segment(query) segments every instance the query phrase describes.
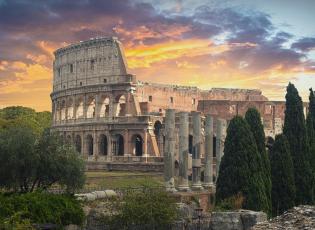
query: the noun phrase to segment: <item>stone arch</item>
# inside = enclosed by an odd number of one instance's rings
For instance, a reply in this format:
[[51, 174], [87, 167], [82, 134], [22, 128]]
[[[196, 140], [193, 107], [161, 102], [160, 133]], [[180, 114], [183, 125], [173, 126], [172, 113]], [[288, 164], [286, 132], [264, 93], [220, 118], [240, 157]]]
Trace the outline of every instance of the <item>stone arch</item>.
[[113, 139], [113, 151], [114, 155], [119, 156], [123, 156], [124, 154], [124, 139], [122, 135], [120, 134], [116, 134]]
[[61, 120], [65, 120], [66, 118], [66, 101], [64, 100], [62, 100], [61, 105]]
[[136, 134], [134, 135], [133, 135], [131, 139], [132, 145], [133, 151], [132, 149], [133, 155], [138, 156], [142, 156], [143, 154], [143, 139], [140, 134]]
[[86, 113], [87, 118], [94, 118], [95, 116], [95, 106], [96, 100], [95, 102], [95, 97], [89, 97], [87, 101], [87, 115]]
[[76, 118], [83, 118], [84, 116], [84, 102], [82, 97], [79, 97], [77, 101], [76, 108]]
[[126, 99], [125, 95], [121, 94], [123, 95], [118, 95], [115, 100], [116, 106], [115, 116], [125, 116], [126, 112]]
[[60, 102], [58, 102], [60, 101], [56, 102], [55, 115], [55, 119], [56, 121], [60, 121]]
[[99, 144], [99, 153], [100, 155], [104, 155], [104, 156], [108, 155], [108, 140], [106, 135], [102, 134], [100, 135]]
[[74, 103], [72, 98], [69, 98], [67, 101], [67, 119], [73, 119], [74, 117]]
[[161, 134], [162, 125], [161, 121], [157, 120], [154, 124], [154, 133], [156, 137], [160, 136]]
[[66, 140], [67, 145], [68, 144], [72, 144], [72, 139], [71, 135], [67, 135]]
[[100, 108], [100, 112], [99, 116], [102, 117], [109, 117], [109, 106], [110, 100], [109, 96], [103, 96], [101, 99]]
[[93, 136], [90, 134], [89, 133], [86, 137], [86, 151], [89, 156], [92, 156], [93, 154], [93, 146], [94, 148], [93, 143]]
[[82, 153], [82, 143], [81, 136], [80, 135], [76, 135], [75, 140], [75, 148], [78, 153]]

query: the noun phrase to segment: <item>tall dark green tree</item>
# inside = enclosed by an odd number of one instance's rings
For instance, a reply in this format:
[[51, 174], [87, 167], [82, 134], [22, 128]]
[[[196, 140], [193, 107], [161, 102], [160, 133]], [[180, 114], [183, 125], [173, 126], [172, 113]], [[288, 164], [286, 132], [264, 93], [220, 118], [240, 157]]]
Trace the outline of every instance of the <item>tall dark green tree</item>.
[[254, 210], [262, 210], [268, 213], [268, 200], [265, 193], [264, 184], [261, 173], [260, 156], [258, 152], [255, 140], [248, 124], [242, 117], [236, 116], [231, 120], [227, 130], [227, 134], [224, 146], [224, 155], [221, 162], [216, 190], [216, 202], [218, 206], [226, 199], [235, 196], [240, 193], [245, 197], [242, 207], [243, 208]]
[[286, 137], [282, 134], [276, 136], [274, 144], [271, 150], [270, 157], [271, 168], [272, 188], [272, 213], [274, 217], [281, 214], [285, 211], [293, 207], [295, 198], [295, 190], [294, 171], [293, 164], [291, 156], [289, 149], [289, 144]]
[[[313, 178], [315, 182], [315, 99], [314, 92], [311, 87], [310, 89], [309, 102], [309, 111], [307, 117], [306, 123], [307, 133], [310, 149], [309, 155], [311, 168], [313, 172]], [[314, 189], [314, 200], [315, 198], [315, 186]]]
[[314, 92], [312, 88], [308, 89], [310, 90], [309, 101], [309, 113], [312, 118], [313, 124], [313, 128], [315, 131], [315, 97]]
[[305, 121], [303, 110], [303, 104], [297, 90], [293, 84], [289, 83], [287, 87], [286, 100], [285, 120], [284, 124], [283, 133], [287, 137], [290, 147], [290, 152], [292, 157], [294, 168], [294, 172], [296, 191], [296, 205], [303, 204], [309, 204], [313, 203], [313, 176], [311, 168], [309, 162], [309, 145], [307, 137]]
[[265, 135], [263, 125], [261, 121], [261, 117], [259, 112], [258, 112], [256, 108], [249, 108], [246, 113], [245, 115], [245, 119], [249, 125], [255, 139], [258, 151], [260, 155], [261, 161], [261, 167], [262, 165], [261, 171], [263, 176], [265, 192], [266, 192], [266, 196], [268, 200], [269, 210], [271, 213], [271, 179], [270, 162], [269, 157], [266, 150], [265, 139]]

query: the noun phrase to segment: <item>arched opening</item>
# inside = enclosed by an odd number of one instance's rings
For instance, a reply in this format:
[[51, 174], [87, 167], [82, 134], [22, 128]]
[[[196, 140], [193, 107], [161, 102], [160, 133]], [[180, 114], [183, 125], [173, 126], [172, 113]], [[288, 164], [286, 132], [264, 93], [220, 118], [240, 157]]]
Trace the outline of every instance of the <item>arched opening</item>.
[[163, 152], [163, 147], [164, 149], [163, 145], [164, 141], [163, 143], [163, 134], [161, 128], [162, 130], [162, 125], [160, 121], [159, 120], [154, 123], [154, 132], [157, 143], [159, 149], [159, 153], [162, 154]]
[[87, 135], [86, 140], [86, 146], [88, 155], [93, 155], [93, 139], [92, 135]]
[[60, 104], [58, 101], [56, 104], [56, 108], [55, 113], [56, 121], [60, 121]]
[[109, 97], [104, 97], [106, 98], [103, 98], [101, 103], [100, 110], [100, 117], [109, 117], [109, 101], [110, 103]]
[[95, 116], [95, 98], [89, 98], [88, 102], [87, 111], [87, 118], [94, 118]]
[[61, 104], [61, 120], [65, 120], [66, 118], [66, 102], [63, 100]]
[[159, 120], [155, 122], [154, 125], [154, 133], [157, 138], [160, 134], [162, 126], [161, 122]]
[[73, 100], [70, 98], [67, 103], [67, 119], [73, 119], [74, 117], [73, 118], [74, 113], [74, 109]]
[[188, 139], [189, 143], [189, 154], [193, 154], [193, 135], [189, 135], [189, 141]]
[[216, 143], [217, 145], [216, 140], [216, 136], [213, 136], [213, 157], [216, 157]]
[[141, 136], [137, 134], [132, 137], [133, 149], [133, 154], [137, 156], [142, 156], [143, 154], [143, 140]]
[[108, 154], [107, 150], [108, 148], [108, 143], [106, 135], [102, 134], [100, 135], [99, 148], [99, 153], [100, 155], [104, 155], [104, 156]]
[[120, 96], [116, 98], [116, 102], [117, 106], [115, 115], [118, 116], [125, 116], [126, 110], [126, 97], [123, 95]]
[[76, 116], [76, 118], [83, 118], [84, 114], [84, 105], [83, 100], [84, 99], [80, 98], [77, 103]]
[[113, 151], [114, 155], [119, 156], [123, 156], [124, 154], [124, 139], [122, 135], [121, 134], [117, 134], [114, 136], [113, 147]]
[[71, 138], [72, 139], [70, 135], [67, 135], [66, 142], [66, 143], [70, 145], [71, 144], [72, 144]]
[[81, 153], [82, 143], [80, 135], [77, 135], [75, 141], [75, 148], [78, 153]]

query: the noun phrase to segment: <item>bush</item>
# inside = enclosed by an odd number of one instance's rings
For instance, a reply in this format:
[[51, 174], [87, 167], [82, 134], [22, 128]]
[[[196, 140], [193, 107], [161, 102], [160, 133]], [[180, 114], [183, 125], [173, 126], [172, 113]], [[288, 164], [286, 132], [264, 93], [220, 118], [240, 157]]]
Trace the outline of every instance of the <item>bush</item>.
[[219, 203], [220, 204], [215, 207], [215, 211], [225, 211], [238, 210], [242, 208], [245, 199], [244, 196], [243, 197], [242, 193], [238, 193], [238, 194], [225, 199]]
[[62, 226], [70, 224], [74, 224], [81, 225], [84, 219], [84, 213], [80, 204], [73, 196], [67, 195], [58, 195], [43, 193], [28, 193], [26, 194], [18, 194], [0, 195], [0, 223], [2, 223], [2, 228], [9, 222], [11, 217], [17, 216], [18, 221], [14, 221], [12, 222], [28, 224], [28, 221], [33, 224], [43, 224], [47, 223], [56, 224]]
[[114, 215], [104, 217], [103, 221], [106, 226], [110, 229], [139, 229], [139, 225], [143, 229], [167, 229], [166, 227], [173, 223], [177, 216], [177, 207], [175, 201], [168, 193], [163, 190], [149, 187], [145, 187], [140, 190], [131, 190], [124, 195], [122, 200], [117, 200], [113, 201], [112, 206], [115, 209], [110, 212]]

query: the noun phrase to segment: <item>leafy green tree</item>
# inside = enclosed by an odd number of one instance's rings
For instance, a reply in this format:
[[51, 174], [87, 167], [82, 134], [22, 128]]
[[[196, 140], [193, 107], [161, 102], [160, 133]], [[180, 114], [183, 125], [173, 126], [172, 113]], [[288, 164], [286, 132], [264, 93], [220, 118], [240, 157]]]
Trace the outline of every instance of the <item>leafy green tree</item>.
[[303, 111], [303, 104], [297, 90], [293, 84], [289, 83], [287, 87], [286, 99], [286, 103], [285, 118], [283, 132], [287, 138], [290, 146], [290, 152], [292, 157], [294, 168], [294, 172], [296, 191], [296, 205], [303, 204], [311, 204], [313, 201], [313, 191], [314, 183], [312, 171], [309, 162], [309, 145], [306, 132], [305, 119]]
[[34, 133], [38, 136], [40, 136], [43, 131], [51, 125], [51, 113], [49, 112], [37, 112], [34, 110], [30, 108], [19, 106], [14, 106], [10, 107], [7, 107], [3, 109], [0, 109], [0, 129], [6, 128], [14, 126], [24, 126], [33, 130]]
[[245, 199], [242, 207], [251, 210], [261, 210], [268, 212], [269, 205], [264, 186], [264, 182], [262, 177], [261, 168], [260, 155], [258, 152], [254, 137], [247, 122], [241, 116], [235, 116], [230, 122], [227, 131], [227, 135], [225, 140], [224, 151], [219, 171], [219, 176], [217, 181], [216, 194], [216, 204], [218, 205], [226, 199], [235, 196], [240, 193], [244, 196]]
[[286, 137], [282, 134], [276, 136], [275, 141], [270, 154], [271, 171], [272, 185], [272, 213], [274, 217], [281, 214], [285, 211], [293, 207], [295, 198], [295, 190], [294, 171], [293, 164], [291, 156], [289, 149], [289, 144]]
[[71, 191], [84, 185], [84, 173], [85, 167], [84, 162], [71, 146], [64, 145], [58, 135], [47, 130], [42, 135], [38, 141], [32, 130], [23, 126], [18, 127], [14, 126], [0, 131], [0, 187], [17, 191], [26, 192], [31, 192], [35, 190], [47, 189], [54, 184], [65, 186], [67, 190]]
[[51, 186], [52, 184], [57, 183], [60, 185], [64, 186], [71, 191], [83, 187], [85, 180], [85, 167], [84, 160], [80, 157], [72, 146], [63, 143], [59, 135], [47, 129], [45, 130], [36, 147], [36, 151], [39, 156], [40, 163], [38, 166], [36, 177], [34, 181], [34, 186], [40, 188], [45, 189]]
[[264, 184], [264, 186], [269, 207], [268, 208], [269, 212], [267, 213], [271, 213], [271, 179], [270, 162], [269, 157], [266, 150], [265, 139], [265, 135], [263, 125], [261, 121], [261, 117], [259, 112], [258, 112], [256, 108], [249, 108], [246, 113], [245, 115], [245, 119], [249, 125], [255, 139], [258, 151], [260, 155], [262, 168], [261, 167], [261, 171], [263, 176]]
[[39, 157], [35, 152], [35, 143], [36, 139], [35, 136], [31, 130], [24, 127], [13, 127], [13, 128], [2, 130], [0, 133], [0, 186], [17, 190], [24, 192], [28, 191], [30, 189], [30, 185], [36, 173], [36, 169], [39, 161]]

